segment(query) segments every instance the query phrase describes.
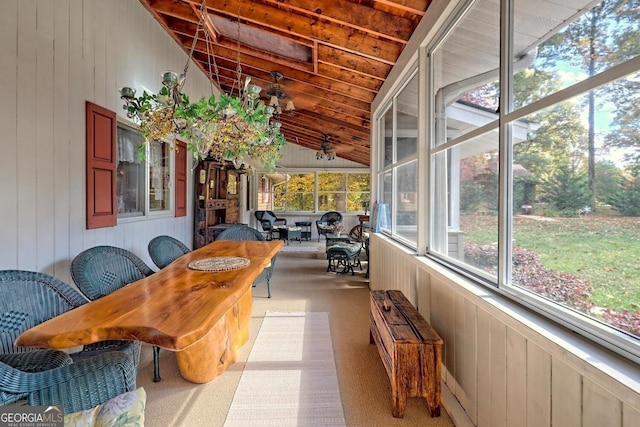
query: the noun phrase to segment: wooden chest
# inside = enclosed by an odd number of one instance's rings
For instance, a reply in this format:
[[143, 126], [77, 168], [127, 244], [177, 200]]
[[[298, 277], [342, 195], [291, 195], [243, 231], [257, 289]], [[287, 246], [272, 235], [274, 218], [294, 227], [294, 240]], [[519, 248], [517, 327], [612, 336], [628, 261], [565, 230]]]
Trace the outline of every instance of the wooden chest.
[[370, 343], [375, 343], [391, 382], [392, 396], [392, 415], [401, 419], [404, 415], [407, 397], [425, 397], [431, 416], [436, 417], [440, 415], [441, 392], [441, 356], [443, 341], [437, 333], [417, 311], [401, 292], [396, 290], [388, 291], [371, 291], [370, 306], [371, 325], [370, 330]]

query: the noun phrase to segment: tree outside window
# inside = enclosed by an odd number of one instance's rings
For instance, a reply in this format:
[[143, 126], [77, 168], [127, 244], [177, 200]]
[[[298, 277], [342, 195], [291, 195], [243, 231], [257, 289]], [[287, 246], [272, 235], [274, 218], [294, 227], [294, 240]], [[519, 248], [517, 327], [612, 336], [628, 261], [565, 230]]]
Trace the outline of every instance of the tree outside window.
[[[479, 3], [473, 3], [451, 31], [434, 43], [428, 55], [432, 82], [427, 94], [433, 114], [427, 130], [430, 140], [430, 221], [428, 253], [464, 271], [486, 285], [508, 289], [509, 293], [538, 307], [547, 314], [577, 326], [576, 330], [597, 330], [596, 335], [607, 334], [617, 340], [621, 330], [636, 349], [640, 342], [640, 270], [637, 266], [640, 206], [640, 130], [639, 75], [637, 60], [640, 53], [640, 12], [636, 2], [627, 0], [604, 0], [570, 21], [554, 35], [533, 48], [524, 31], [512, 27], [513, 46], [526, 47], [527, 51], [512, 51], [514, 75], [506, 82], [499, 82], [499, 43], [491, 43], [482, 51], [475, 52], [483, 61], [472, 58], [457, 60], [461, 41], [471, 37], [468, 22], [485, 15]], [[497, 110], [500, 84], [514, 94], [511, 105], [503, 102], [504, 111]], [[531, 1], [515, 0], [514, 23], [526, 15]], [[381, 197], [400, 204], [404, 199], [387, 197], [387, 185], [381, 186]], [[486, 36], [499, 41], [498, 25], [491, 26], [496, 33]], [[393, 179], [402, 184], [398, 170], [385, 181]], [[509, 164], [498, 161], [509, 157]]]
[[[318, 212], [334, 211], [345, 212], [353, 212], [364, 211], [368, 205], [370, 197], [370, 173], [332, 172], [309, 172], [307, 173], [295, 173], [263, 174], [259, 175], [258, 209], [269, 210], [277, 212], [314, 212], [316, 208]], [[316, 200], [316, 190], [318, 195]]]

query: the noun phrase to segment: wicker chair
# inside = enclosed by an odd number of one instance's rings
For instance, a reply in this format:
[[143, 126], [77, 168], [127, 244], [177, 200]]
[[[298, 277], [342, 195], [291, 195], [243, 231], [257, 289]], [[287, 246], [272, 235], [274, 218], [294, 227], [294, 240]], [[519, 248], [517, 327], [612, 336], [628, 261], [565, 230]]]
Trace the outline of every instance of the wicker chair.
[[[264, 241], [265, 237], [256, 229], [243, 225], [236, 225], [226, 229], [219, 234], [216, 240], [247, 240]], [[254, 287], [259, 283], [266, 280], [268, 293], [268, 298], [271, 298], [270, 287], [270, 281], [273, 274], [273, 270], [275, 266], [276, 256], [274, 256], [269, 264], [254, 281], [252, 286]]]
[[19, 335], [28, 329], [65, 312], [87, 303], [86, 299], [67, 283], [47, 274], [20, 270], [2, 270], [0, 277], [0, 405], [6, 405], [26, 398], [28, 405], [61, 405], [68, 413], [85, 410], [98, 405], [122, 393], [135, 390], [140, 348], [140, 341], [106, 341], [84, 346], [82, 351], [70, 354], [56, 350], [32, 349], [14, 346], [14, 342]]
[[[71, 264], [71, 275], [75, 283], [83, 294], [90, 300], [96, 300], [130, 283], [137, 281], [154, 273], [141, 259], [134, 254], [124, 249], [111, 246], [96, 246], [82, 252], [74, 258]], [[154, 346], [154, 382], [160, 381], [159, 368], [159, 347]]]
[[260, 224], [264, 234], [266, 235], [267, 240], [271, 240], [273, 237], [273, 231], [277, 232], [277, 229], [274, 229], [274, 225], [287, 225], [287, 220], [284, 218], [278, 218], [274, 212], [266, 210], [258, 210], [254, 212], [254, 215]]
[[156, 266], [161, 269], [165, 267], [176, 259], [185, 254], [190, 252], [190, 249], [180, 241], [170, 236], [162, 235], [152, 239], [149, 243], [148, 246], [149, 255]]
[[320, 241], [320, 236], [332, 233], [333, 227], [336, 223], [341, 223], [343, 218], [341, 213], [334, 211], [330, 211], [322, 215], [319, 220], [316, 221], [316, 225], [318, 234], [318, 241]]

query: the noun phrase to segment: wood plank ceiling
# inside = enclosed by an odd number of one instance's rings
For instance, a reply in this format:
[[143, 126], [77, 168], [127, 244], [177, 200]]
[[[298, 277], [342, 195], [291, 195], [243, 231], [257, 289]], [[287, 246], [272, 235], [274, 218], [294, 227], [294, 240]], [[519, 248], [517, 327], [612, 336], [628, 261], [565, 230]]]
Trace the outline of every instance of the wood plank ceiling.
[[[211, 76], [213, 82], [223, 93], [237, 92], [237, 67], [240, 62], [243, 79], [245, 75], [252, 76], [252, 82], [262, 87], [261, 98], [268, 102], [267, 87], [275, 82], [271, 71], [282, 73], [283, 77], [278, 83], [284, 86], [285, 97], [280, 101], [283, 109], [288, 101], [294, 101], [296, 110], [292, 116], [283, 113], [279, 119], [288, 142], [319, 151], [324, 134], [328, 134], [337, 156], [366, 165], [370, 164], [371, 103], [425, 12], [431, 0], [206, 0], [207, 24], [213, 42], [206, 43], [201, 35], [195, 45], [193, 58], [206, 74], [214, 64], [219, 71]], [[140, 0], [173, 39], [189, 54], [200, 22], [202, 2], [197, 0]]]

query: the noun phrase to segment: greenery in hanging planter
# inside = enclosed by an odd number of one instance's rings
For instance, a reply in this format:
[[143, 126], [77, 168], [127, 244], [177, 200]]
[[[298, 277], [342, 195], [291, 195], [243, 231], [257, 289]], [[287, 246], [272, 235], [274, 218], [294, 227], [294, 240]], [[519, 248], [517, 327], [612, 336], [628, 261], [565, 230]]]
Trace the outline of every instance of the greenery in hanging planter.
[[188, 96], [179, 92], [174, 92], [173, 96], [168, 89], [163, 86], [158, 94], [150, 94], [146, 91], [139, 97], [135, 97], [135, 90], [125, 87], [120, 90], [122, 97], [127, 99], [127, 103], [126, 108], [128, 117], [137, 119], [140, 123], [140, 130], [145, 139], [149, 141], [160, 141], [168, 137], [178, 130], [178, 125], [174, 120], [174, 111], [179, 106], [186, 106], [190, 103]]
[[187, 95], [180, 92], [183, 83], [175, 73], [164, 74], [173, 86], [163, 86], [158, 94], [150, 94], [145, 91], [142, 96], [136, 98], [134, 89], [124, 87], [120, 90], [121, 96], [126, 102], [127, 116], [140, 122], [140, 129], [145, 141], [138, 148], [140, 158], [145, 158], [147, 141], [163, 141], [179, 135], [187, 140], [187, 149], [192, 152], [196, 161], [211, 157], [221, 160], [231, 160], [236, 164], [240, 164], [245, 157], [257, 160], [268, 170], [273, 171], [277, 162], [281, 157], [280, 151], [286, 141], [279, 129], [280, 123], [271, 122], [273, 108], [257, 102], [260, 88], [247, 82], [243, 97], [234, 97], [228, 94], [203, 98], [191, 104]]
[[188, 149], [193, 152], [196, 160], [201, 160], [210, 156], [215, 158], [235, 161], [239, 163], [243, 158], [251, 158], [261, 162], [266, 169], [274, 170], [276, 161], [281, 158], [280, 150], [286, 141], [278, 128], [269, 123], [271, 115], [266, 106], [260, 103], [252, 107], [248, 107], [242, 99], [225, 94], [220, 96], [218, 100], [213, 96], [201, 99], [197, 102], [186, 105], [180, 105], [176, 108], [175, 117], [179, 119], [184, 119], [186, 126], [179, 132], [188, 142]]
[[267, 171], [271, 172], [275, 171], [277, 162], [282, 157], [281, 150], [287, 142], [283, 134], [275, 127], [267, 137], [260, 139], [254, 140], [250, 151], [251, 153], [250, 157], [260, 162]]

